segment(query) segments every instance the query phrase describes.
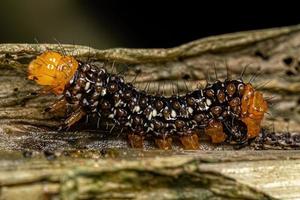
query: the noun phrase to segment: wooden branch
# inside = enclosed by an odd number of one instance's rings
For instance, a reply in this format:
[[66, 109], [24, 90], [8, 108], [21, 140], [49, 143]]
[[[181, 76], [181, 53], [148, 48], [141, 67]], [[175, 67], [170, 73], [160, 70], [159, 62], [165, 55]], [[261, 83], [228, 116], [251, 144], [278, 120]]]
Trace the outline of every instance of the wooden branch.
[[[282, 152], [269, 150], [268, 154], [257, 151], [248, 152], [242, 151], [210, 151], [204, 152], [190, 151], [184, 156], [167, 156], [166, 152], [156, 151], [162, 156], [154, 158], [147, 152], [142, 152], [135, 150], [125, 150], [126, 154], [121, 155], [122, 160], [94, 158], [90, 159], [76, 158], [75, 155], [61, 156], [54, 160], [46, 160], [39, 156], [35, 156], [30, 159], [23, 159], [19, 153], [6, 153], [5, 162], [1, 162], [0, 178], [1, 186], [1, 197], [5, 199], [30, 197], [36, 199], [44, 198], [81, 199], [89, 199], [93, 198], [104, 199], [119, 198], [132, 199], [151, 199], [155, 198], [162, 199], [248, 199], [296, 199], [300, 194], [298, 188], [300, 182], [299, 167], [299, 152], [291, 151]], [[139, 159], [132, 160], [131, 155], [136, 153], [140, 154]], [[289, 160], [285, 155], [289, 154]]]
[[[0, 169], [1, 199], [22, 198], [40, 199], [44, 197], [72, 199], [121, 197], [126, 198], [139, 198], [178, 199], [182, 198], [217, 199], [271, 199], [275, 198], [286, 199], [300, 198], [299, 187], [299, 151], [248, 151], [256, 146], [246, 146], [240, 152], [232, 151], [234, 147], [224, 145], [214, 146], [203, 138], [200, 151], [182, 151], [176, 144], [173, 151], [162, 151], [154, 150], [151, 141], [147, 144], [147, 151], [128, 149], [124, 138], [108, 137], [105, 129], [95, 131], [82, 127], [75, 131], [58, 132], [57, 128], [60, 122], [60, 116], [42, 112], [56, 97], [49, 95], [29, 95], [38, 90], [38, 86], [26, 79], [26, 69], [28, 64], [35, 56], [48, 49], [60, 51], [97, 64], [114, 63], [117, 73], [127, 68], [125, 80], [133, 80], [137, 73], [136, 85], [143, 88], [150, 81], [150, 91], [156, 91], [159, 84], [163, 84], [165, 93], [171, 93], [174, 89], [174, 82], [179, 88], [179, 92], [185, 92], [186, 88], [194, 88], [204, 83], [208, 72], [214, 73], [214, 64], [218, 73], [218, 78], [224, 79], [227, 75], [225, 64], [227, 64], [233, 77], [239, 75], [244, 66], [248, 65], [244, 79], [248, 80], [260, 68], [263, 72], [255, 82], [266, 95], [274, 97], [274, 104], [263, 125], [269, 134], [274, 127], [276, 136], [287, 132], [300, 135], [300, 111], [299, 107], [300, 75], [300, 25], [288, 27], [237, 33], [211, 37], [202, 39], [170, 49], [121, 49], [99, 50], [88, 47], [74, 45], [28, 44], [0, 44], [0, 150], [1, 156]], [[289, 144], [267, 145], [263, 149], [279, 149], [294, 148]], [[23, 158], [21, 151], [26, 156], [34, 155], [31, 159]], [[111, 158], [102, 160], [103, 156]]]

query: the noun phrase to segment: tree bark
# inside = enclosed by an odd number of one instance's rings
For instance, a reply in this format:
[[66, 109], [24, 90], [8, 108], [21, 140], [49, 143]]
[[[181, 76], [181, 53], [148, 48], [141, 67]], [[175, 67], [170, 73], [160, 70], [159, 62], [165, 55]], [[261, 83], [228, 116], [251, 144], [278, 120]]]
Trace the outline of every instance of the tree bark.
[[[296, 150], [290, 151], [281, 149], [299, 149], [299, 143], [297, 139], [300, 134], [300, 59], [300, 25], [289, 27], [243, 32], [210, 37], [198, 40], [171, 49], [119, 49], [99, 50], [84, 46], [72, 45], [34, 44], [0, 44], [0, 151], [1, 155], [0, 182], [1, 186], [0, 199], [15, 199], [28, 197], [32, 199], [51, 198], [74, 199], [103, 198], [154, 199], [181, 199], [185, 198], [212, 199], [275, 199], [300, 199], [298, 188], [300, 182], [299, 165], [300, 152]], [[125, 72], [124, 76], [127, 81], [135, 80], [134, 84], [143, 89], [148, 82], [150, 92], [155, 92], [160, 85], [166, 95], [172, 94], [175, 88], [175, 93], [184, 93], [188, 89], [193, 89], [209, 80], [214, 81], [216, 69], [218, 79], [225, 79], [228, 74], [234, 78], [239, 76], [245, 66], [247, 66], [246, 72], [243, 78], [247, 82], [260, 68], [262, 72], [254, 82], [264, 94], [272, 98], [273, 103], [263, 125], [265, 133], [283, 137], [282, 142], [274, 143], [270, 142], [262, 147], [258, 140], [238, 151], [233, 151], [233, 145], [212, 145], [207, 140], [201, 141], [200, 151], [183, 151], [175, 143], [173, 151], [157, 151], [150, 140], [146, 145], [146, 151], [129, 149], [123, 137], [114, 137], [120, 133], [116, 130], [108, 137], [105, 123], [100, 131], [82, 126], [75, 130], [57, 132], [61, 116], [42, 111], [56, 99], [51, 95], [30, 95], [41, 88], [26, 78], [26, 69], [30, 61], [47, 49], [58, 51], [74, 56], [80, 60], [92, 62], [98, 65], [106, 63], [106, 67], [116, 73]], [[291, 145], [286, 138], [287, 133], [296, 142]], [[252, 149], [270, 149], [266, 151], [252, 151]]]

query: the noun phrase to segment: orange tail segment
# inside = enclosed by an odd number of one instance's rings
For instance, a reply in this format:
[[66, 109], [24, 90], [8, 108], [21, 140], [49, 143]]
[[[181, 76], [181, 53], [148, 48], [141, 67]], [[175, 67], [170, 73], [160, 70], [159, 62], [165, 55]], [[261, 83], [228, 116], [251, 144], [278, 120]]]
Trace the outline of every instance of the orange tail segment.
[[259, 133], [261, 128], [261, 123], [263, 119], [265, 113], [267, 112], [268, 108], [267, 102], [265, 100], [261, 92], [256, 91], [250, 83], [249, 83], [245, 85], [244, 95], [243, 95], [241, 104], [242, 114], [241, 113], [242, 121], [247, 125], [248, 131], [248, 138], [252, 138], [257, 137]]

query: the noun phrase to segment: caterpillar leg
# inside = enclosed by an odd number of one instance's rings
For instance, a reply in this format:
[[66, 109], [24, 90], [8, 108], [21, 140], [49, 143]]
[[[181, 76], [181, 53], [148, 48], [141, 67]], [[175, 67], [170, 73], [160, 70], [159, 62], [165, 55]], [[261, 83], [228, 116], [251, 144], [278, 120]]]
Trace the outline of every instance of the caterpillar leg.
[[45, 109], [45, 112], [58, 112], [63, 110], [67, 110], [66, 109], [67, 102], [65, 98], [60, 98], [62, 99], [59, 99], [52, 104], [52, 105]]
[[193, 133], [191, 134], [190, 134], [183, 136], [180, 137], [180, 140], [184, 148], [184, 149], [189, 150], [195, 150], [199, 149], [199, 138], [197, 134], [198, 133]]
[[165, 137], [161, 138], [156, 138], [155, 141], [156, 145], [161, 149], [165, 150], [169, 150], [172, 149], [172, 138], [170, 137]]
[[78, 109], [72, 113], [64, 122], [65, 129], [66, 128], [68, 129], [69, 128], [77, 122], [84, 116], [87, 114], [83, 111], [84, 110]]
[[247, 131], [248, 137], [249, 138], [254, 138], [259, 135], [261, 128], [261, 119], [255, 119], [248, 117], [244, 117], [246, 118], [242, 118], [242, 121], [247, 125], [248, 133]]
[[226, 135], [223, 130], [223, 126], [222, 123], [214, 120], [213, 120], [211, 121], [210, 121], [208, 126], [209, 127], [205, 128], [205, 133], [211, 137], [212, 144], [213, 143], [221, 143], [225, 141], [227, 136]]
[[132, 148], [143, 148], [144, 146], [144, 137], [138, 134], [137, 134], [131, 133], [133, 134], [128, 134], [128, 137], [129, 143]]

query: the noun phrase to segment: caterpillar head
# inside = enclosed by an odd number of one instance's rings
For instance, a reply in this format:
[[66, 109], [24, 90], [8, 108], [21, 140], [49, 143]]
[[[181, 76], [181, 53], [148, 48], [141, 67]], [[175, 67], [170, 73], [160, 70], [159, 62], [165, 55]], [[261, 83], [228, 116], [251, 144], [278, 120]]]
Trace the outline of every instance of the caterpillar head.
[[242, 121], [247, 125], [248, 133], [248, 137], [251, 138], [255, 137], [259, 134], [261, 127], [261, 122], [264, 116], [268, 109], [268, 105], [261, 92], [256, 91], [250, 83], [249, 83], [245, 85], [244, 92], [242, 97], [241, 106], [242, 114], [241, 112], [242, 117]]
[[78, 62], [73, 57], [69, 56], [65, 56], [53, 51], [46, 51], [30, 63], [28, 69], [28, 79], [36, 81], [40, 85], [44, 86], [46, 90], [55, 94], [61, 94], [64, 90], [65, 86], [70, 80], [74, 74], [78, 67]]

